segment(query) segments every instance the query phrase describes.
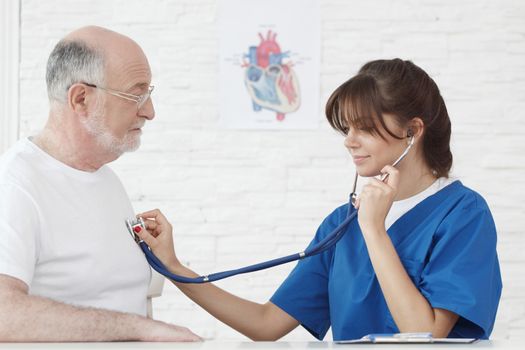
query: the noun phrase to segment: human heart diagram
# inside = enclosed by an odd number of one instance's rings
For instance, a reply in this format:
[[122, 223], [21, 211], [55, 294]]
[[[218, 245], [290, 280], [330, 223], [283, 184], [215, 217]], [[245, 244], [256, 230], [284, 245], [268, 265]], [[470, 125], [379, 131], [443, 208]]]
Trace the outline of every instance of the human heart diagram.
[[258, 112], [264, 109], [270, 110], [276, 112], [276, 119], [283, 122], [286, 114], [296, 111], [300, 106], [301, 101], [299, 83], [297, 76], [292, 67], [292, 61], [284, 62], [284, 59], [289, 57], [289, 52], [282, 52], [276, 40], [277, 34], [269, 30], [265, 38], [260, 32], [259, 34], [260, 42], [258, 46], [249, 46], [249, 53], [244, 56], [250, 61], [244, 63], [245, 73], [244, 79], [246, 88], [252, 100], [254, 111]]

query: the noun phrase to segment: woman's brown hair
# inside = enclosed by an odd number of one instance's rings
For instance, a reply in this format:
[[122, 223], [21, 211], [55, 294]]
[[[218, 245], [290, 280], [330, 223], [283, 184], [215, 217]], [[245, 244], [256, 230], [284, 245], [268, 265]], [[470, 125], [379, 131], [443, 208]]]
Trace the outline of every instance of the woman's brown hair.
[[326, 106], [326, 116], [332, 127], [346, 135], [350, 127], [355, 128], [379, 135], [384, 138], [379, 125], [391, 136], [398, 139], [403, 139], [399, 135], [395, 135], [387, 127], [384, 120], [383, 113], [392, 114], [400, 126], [404, 126], [414, 118], [419, 117], [423, 122], [425, 127], [422, 139], [422, 150], [425, 161], [437, 177], [447, 177], [452, 165], [452, 155], [450, 147], [451, 124], [444, 101], [436, 84], [422, 69], [410, 61], [404, 61], [398, 58], [390, 60], [379, 60], [368, 62], [359, 70], [358, 74], [341, 85], [331, 95]]

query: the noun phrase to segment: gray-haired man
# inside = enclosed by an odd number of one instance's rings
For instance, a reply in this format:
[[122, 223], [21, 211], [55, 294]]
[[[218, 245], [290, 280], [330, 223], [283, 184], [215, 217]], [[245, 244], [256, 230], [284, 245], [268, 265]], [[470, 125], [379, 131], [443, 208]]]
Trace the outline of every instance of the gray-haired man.
[[59, 42], [49, 57], [46, 77], [50, 104], [49, 118], [44, 130], [36, 136], [21, 140], [0, 157], [0, 341], [108, 341], [112, 340], [187, 341], [200, 339], [187, 329], [146, 318], [146, 297], [151, 272], [141, 252], [127, 233], [124, 221], [134, 213], [128, 197], [118, 178], [106, 164], [118, 158], [123, 152], [136, 150], [140, 144], [141, 127], [154, 118], [154, 108], [150, 96], [152, 89], [150, 68], [144, 53], [134, 41], [120, 34], [98, 27], [85, 27], [73, 32]]

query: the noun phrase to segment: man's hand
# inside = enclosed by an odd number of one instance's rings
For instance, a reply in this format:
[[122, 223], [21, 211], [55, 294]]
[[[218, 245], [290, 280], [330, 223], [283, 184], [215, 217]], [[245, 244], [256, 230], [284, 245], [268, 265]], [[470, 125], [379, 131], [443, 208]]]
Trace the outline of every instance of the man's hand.
[[159, 321], [151, 320], [147, 319], [148, 323], [138, 327], [140, 327], [139, 333], [140, 341], [153, 342], [185, 342], [202, 341], [202, 338], [196, 335], [187, 328], [166, 323]]

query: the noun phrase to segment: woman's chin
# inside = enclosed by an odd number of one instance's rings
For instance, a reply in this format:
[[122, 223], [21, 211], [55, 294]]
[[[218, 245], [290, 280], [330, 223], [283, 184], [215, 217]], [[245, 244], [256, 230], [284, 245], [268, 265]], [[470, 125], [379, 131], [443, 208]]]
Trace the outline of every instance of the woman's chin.
[[356, 169], [359, 176], [362, 177], [374, 177], [380, 175], [380, 172], [376, 170], [364, 169], [358, 169], [360, 168]]

